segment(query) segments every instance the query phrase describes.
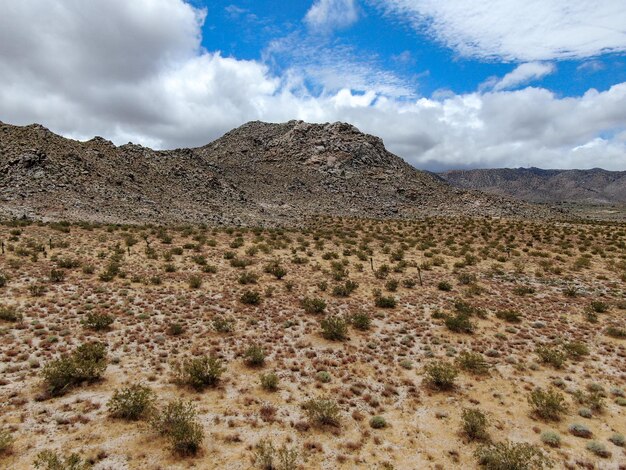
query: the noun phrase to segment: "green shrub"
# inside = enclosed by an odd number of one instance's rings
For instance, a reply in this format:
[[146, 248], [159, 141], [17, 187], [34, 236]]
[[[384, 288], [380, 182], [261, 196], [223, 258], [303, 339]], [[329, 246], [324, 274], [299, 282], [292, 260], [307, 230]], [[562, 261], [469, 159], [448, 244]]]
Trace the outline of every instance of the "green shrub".
[[178, 336], [184, 333], [184, 327], [182, 324], [178, 323], [170, 323], [167, 330], [168, 334], [169, 334], [173, 336]]
[[451, 364], [443, 361], [435, 361], [425, 366], [424, 370], [426, 383], [432, 387], [441, 390], [449, 390], [454, 388], [456, 378], [458, 374], [458, 370]]
[[605, 331], [607, 335], [615, 338], [620, 339], [626, 338], [626, 329], [610, 326]]
[[375, 296], [375, 303], [376, 307], [383, 308], [395, 308], [396, 306], [396, 301], [394, 297], [390, 296], [383, 296], [379, 294]]
[[464, 408], [462, 411], [462, 429], [466, 436], [471, 440], [487, 440], [489, 436], [488, 433], [487, 428], [489, 424], [489, 420], [486, 414], [477, 408]]
[[161, 410], [153, 415], [151, 422], [153, 429], [161, 435], [166, 437], [170, 443], [173, 452], [182, 455], [193, 455], [199, 450], [204, 436], [204, 432], [201, 425], [197, 420], [197, 414], [195, 408], [191, 402], [186, 402], [182, 400], [177, 400], [167, 405]]
[[245, 290], [247, 291], [244, 291], [240, 298], [240, 300], [243, 304], [252, 305], [256, 305], [260, 304], [261, 300], [261, 295], [259, 292], [250, 290]]
[[512, 310], [502, 310], [497, 312], [496, 313], [496, 317], [507, 322], [512, 323], [519, 323], [523, 320], [519, 312]]
[[220, 333], [230, 333], [234, 330], [235, 320], [231, 318], [227, 318], [220, 316], [216, 316], [212, 321], [213, 328]]
[[543, 346], [541, 346], [536, 349], [536, 353], [539, 357], [542, 362], [553, 366], [558, 369], [562, 368], [566, 360], [566, 356], [564, 352], [559, 349], [555, 348], [550, 348]]
[[179, 384], [188, 385], [197, 390], [201, 390], [205, 388], [217, 385], [223, 373], [226, 369], [220, 360], [213, 356], [200, 356], [202, 357], [184, 359], [182, 362], [174, 364], [175, 379]]
[[371, 320], [370, 316], [366, 313], [362, 312], [357, 312], [351, 316], [350, 321], [351, 323], [356, 329], [364, 331], [370, 329], [371, 325]]
[[443, 291], [448, 292], [452, 290], [452, 286], [449, 282], [445, 281], [440, 281], [437, 286], [439, 290]]
[[52, 269], [50, 272], [50, 277], [49, 275], [50, 282], [55, 283], [60, 283], [64, 281], [65, 279], [65, 272], [61, 270], [56, 269]]
[[244, 285], [252, 284], [256, 284], [258, 279], [258, 275], [252, 272], [248, 272], [246, 271], [240, 275], [239, 280], [238, 278], [238, 283]]
[[84, 381], [91, 382], [99, 379], [104, 372], [107, 366], [106, 351], [106, 346], [101, 343], [87, 343], [80, 346], [71, 354], [49, 362], [43, 369], [42, 374], [48, 393], [53, 396], [57, 396], [63, 394], [70, 388], [79, 384]]
[[323, 383], [327, 383], [331, 381], [331, 375], [326, 371], [319, 371], [316, 375], [316, 379], [321, 382]]
[[256, 345], [252, 345], [244, 352], [244, 361], [248, 366], [253, 367], [260, 367], [264, 365], [265, 361], [265, 353], [262, 347]]
[[82, 320], [83, 325], [88, 328], [97, 331], [107, 330], [114, 321], [113, 317], [105, 313], [93, 313], [91, 312], [87, 314], [87, 318]]
[[274, 260], [266, 265], [264, 269], [265, 273], [271, 274], [278, 280], [282, 279], [287, 273], [286, 269], [280, 265], [280, 261]]
[[342, 317], [338, 316], [329, 316], [321, 321], [322, 336], [327, 340], [338, 341], [346, 339], [348, 330], [347, 323]]
[[34, 462], [34, 467], [37, 469], [50, 470], [89, 470], [92, 466], [87, 461], [83, 461], [81, 457], [78, 454], [74, 453], [67, 457], [58, 455], [56, 452], [49, 450], [45, 450], [39, 453], [38, 453]]
[[589, 306], [590, 310], [596, 313], [604, 313], [608, 311], [610, 306], [606, 303], [602, 301], [592, 301]]
[[326, 303], [323, 299], [319, 298], [312, 298], [306, 297], [301, 302], [302, 306], [306, 313], [313, 314], [319, 314], [324, 312], [326, 308]]
[[590, 438], [593, 434], [590, 429], [586, 426], [578, 423], [572, 423], [568, 428], [569, 432], [573, 435], [577, 437], [586, 438]]
[[17, 311], [16, 307], [12, 306], [0, 306], [0, 320], [10, 322], [21, 322], [23, 318], [22, 314]]
[[474, 332], [475, 326], [471, 321], [468, 315], [463, 313], [458, 313], [453, 316], [446, 316], [444, 322], [447, 328], [451, 331], [459, 333], [466, 333], [470, 334]]
[[593, 453], [598, 456], [602, 458], [608, 458], [612, 455], [610, 451], [606, 449], [605, 445], [599, 442], [595, 441], [591, 441], [587, 444], [586, 448]]
[[108, 410], [111, 416], [127, 420], [137, 420], [150, 414], [154, 407], [156, 398], [155, 394], [149, 387], [139, 384], [134, 384], [115, 391], [112, 397], [107, 404]]
[[624, 447], [626, 442], [624, 435], [618, 433], [614, 433], [607, 439], [615, 445], [619, 447]]
[[490, 366], [489, 365], [482, 354], [475, 352], [469, 351], [461, 352], [456, 360], [457, 364], [461, 369], [472, 373], [481, 375], [488, 374]]
[[6, 286], [8, 282], [9, 279], [7, 275], [1, 272], [0, 273], [0, 288], [2, 288]]
[[309, 400], [303, 404], [303, 408], [305, 411], [309, 420], [313, 424], [322, 425], [339, 426], [340, 420], [340, 413], [339, 408], [336, 402], [327, 398], [317, 398]]
[[13, 434], [8, 430], [4, 430], [0, 429], [0, 455], [8, 452], [11, 448], [14, 442]]
[[544, 391], [542, 388], [535, 388], [528, 397], [528, 403], [530, 404], [532, 412], [542, 419], [551, 420], [559, 420], [562, 414], [567, 411], [567, 407], [564, 396], [557, 390], [552, 388]]
[[589, 350], [587, 346], [583, 343], [574, 341], [575, 342], [569, 342], [564, 344], [563, 347], [569, 358], [576, 360], [580, 360], [585, 356], [589, 355]]
[[197, 289], [201, 287], [202, 283], [202, 279], [200, 276], [196, 275], [191, 275], [188, 279], [188, 284], [191, 289]]
[[275, 391], [278, 389], [279, 377], [274, 373], [270, 373], [266, 374], [262, 374], [260, 377], [260, 380], [262, 388], [268, 391]]
[[555, 447], [556, 448], [560, 447], [561, 443], [561, 439], [560, 435], [556, 432], [552, 431], [544, 431], [540, 437], [542, 442], [551, 447]]
[[552, 463], [539, 448], [527, 443], [515, 443], [508, 440], [504, 442], [494, 443], [481, 446], [475, 451], [475, 455], [480, 465], [487, 470], [537, 470], [552, 467]]
[[277, 449], [274, 446], [272, 442], [265, 439], [256, 444], [254, 451], [254, 464], [259, 468], [263, 470], [296, 470], [298, 467], [298, 451], [294, 448], [290, 448], [284, 445]]
[[374, 416], [370, 419], [369, 424], [373, 429], [381, 429], [386, 427], [387, 423], [384, 417], [380, 416]]

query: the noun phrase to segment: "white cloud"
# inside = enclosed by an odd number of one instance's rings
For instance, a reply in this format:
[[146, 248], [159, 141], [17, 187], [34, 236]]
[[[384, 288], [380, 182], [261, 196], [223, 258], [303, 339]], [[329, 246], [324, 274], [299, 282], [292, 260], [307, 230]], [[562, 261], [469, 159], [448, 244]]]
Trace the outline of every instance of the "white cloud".
[[357, 21], [359, 16], [358, 8], [356, 4], [356, 0], [316, 0], [308, 11], [304, 19], [307, 25], [311, 28], [318, 31], [327, 32], [334, 29], [348, 27]]
[[420, 31], [427, 31], [441, 42], [464, 56], [471, 56], [483, 59], [503, 59], [509, 61], [538, 61], [573, 58], [586, 58], [609, 52], [626, 52], [626, 2], [619, 0], [456, 0], [369, 0], [404, 20], [408, 20]]
[[99, 134], [120, 144], [130, 141], [161, 148], [203, 145], [243, 122], [257, 119], [275, 122], [297, 119], [319, 122], [342, 120], [353, 123], [363, 131], [383, 137], [389, 149], [421, 168], [526, 166], [553, 167], [604, 167], [608, 169], [626, 169], [626, 82], [603, 91], [590, 90], [581, 97], [561, 98], [542, 88], [527, 88], [514, 91], [496, 90], [458, 95], [443, 92], [435, 98], [411, 98], [389, 84], [394, 81], [381, 70], [372, 78], [365, 68], [342, 82], [340, 69], [328, 62], [330, 76], [322, 94], [311, 93], [306, 85], [313, 72], [304, 66], [286, 70], [278, 76], [261, 62], [231, 59], [199, 48], [203, 13], [181, 0], [93, 0], [89, 2], [32, 0], [28, 2], [10, 2], [0, 18], [0, 120], [16, 124], [38, 122], [63, 135], [87, 139]]
[[489, 88], [497, 91], [511, 89], [515, 88], [533, 81], [538, 80], [554, 72], [556, 68], [553, 64], [549, 63], [533, 62], [518, 65], [513, 71], [501, 78], [493, 77], [489, 79], [480, 86], [484, 89]]

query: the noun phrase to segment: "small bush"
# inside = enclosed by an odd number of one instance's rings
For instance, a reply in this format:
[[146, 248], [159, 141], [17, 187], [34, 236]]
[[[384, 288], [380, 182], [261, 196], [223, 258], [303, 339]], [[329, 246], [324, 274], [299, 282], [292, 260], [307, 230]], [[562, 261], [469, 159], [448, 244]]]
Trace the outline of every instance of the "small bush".
[[294, 470], [298, 468], [298, 451], [294, 448], [290, 448], [285, 445], [282, 446], [278, 449], [275, 448], [271, 441], [266, 440], [262, 440], [255, 446], [254, 453], [254, 464], [259, 468], [263, 470]]
[[260, 379], [261, 385], [264, 390], [271, 391], [277, 391], [278, 387], [279, 380], [277, 375], [273, 373], [269, 373], [267, 374], [261, 374]]
[[574, 423], [569, 426], [568, 429], [571, 434], [577, 437], [586, 438], [590, 438], [593, 434], [590, 429], [586, 426], [578, 423]]
[[201, 287], [202, 283], [202, 279], [200, 276], [196, 275], [191, 275], [188, 279], [188, 284], [191, 289], [197, 289]]
[[8, 322], [21, 322], [23, 318], [22, 314], [18, 312], [14, 306], [0, 306], [0, 320]]
[[383, 296], [379, 294], [375, 296], [375, 303], [376, 307], [383, 308], [387, 308], [391, 309], [396, 307], [396, 301], [394, 297], [390, 296]]
[[97, 331], [107, 330], [114, 321], [113, 317], [105, 313], [91, 313], [91, 312], [87, 314], [86, 319], [82, 320], [83, 325], [88, 328]]
[[324, 398], [310, 399], [302, 405], [310, 422], [313, 424], [322, 425], [339, 426], [340, 421], [339, 408], [336, 402], [330, 399]]
[[540, 388], [535, 388], [530, 394], [528, 398], [528, 403], [530, 404], [532, 412], [542, 419], [551, 420], [559, 420], [562, 414], [567, 411], [567, 407], [564, 396], [557, 389], [552, 389], [544, 390]]
[[487, 440], [489, 436], [488, 433], [487, 428], [489, 424], [489, 420], [486, 414], [479, 409], [475, 408], [464, 408], [462, 411], [462, 429], [466, 436], [471, 440]]
[[519, 323], [523, 320], [519, 312], [512, 310], [503, 310], [501, 311], [496, 312], [496, 317], [507, 322], [512, 323]]
[[240, 300], [243, 304], [252, 305], [256, 305], [260, 304], [261, 300], [261, 295], [259, 292], [250, 290], [245, 290], [247, 291], [244, 291], [240, 298]]
[[280, 261], [272, 261], [265, 266], [264, 271], [269, 274], [272, 274], [275, 278], [279, 280], [283, 278], [287, 273], [286, 269], [280, 265]]
[[226, 369], [222, 365], [221, 361], [213, 356], [202, 356], [197, 358], [185, 359], [180, 363], [174, 364], [175, 379], [180, 384], [188, 385], [197, 390], [201, 390], [205, 388], [217, 385], [223, 373]]
[[260, 367], [264, 365], [265, 361], [265, 353], [262, 347], [256, 345], [252, 345], [245, 351], [244, 356], [244, 361], [248, 366], [253, 367]]
[[569, 342], [562, 345], [569, 358], [576, 360], [580, 360], [585, 356], [589, 355], [589, 350], [587, 346], [583, 343], [579, 342]]
[[608, 439], [610, 442], [619, 447], [624, 447], [626, 442], [624, 435], [617, 433], [613, 433]]
[[62, 357], [47, 363], [42, 372], [45, 384], [49, 394], [53, 396], [57, 396], [63, 394], [70, 388], [79, 384], [84, 381], [91, 382], [99, 379], [104, 372], [107, 366], [106, 351], [106, 346], [101, 343], [87, 343], [78, 347], [71, 355]]
[[610, 326], [605, 331], [608, 336], [620, 339], [626, 338], [626, 329]]
[[50, 272], [50, 277], [49, 275], [50, 282], [55, 283], [60, 283], [64, 281], [65, 279], [65, 272], [61, 270], [56, 269], [52, 269]]
[[67, 457], [58, 455], [56, 452], [50, 450], [46, 450], [37, 454], [36, 458], [34, 462], [34, 467], [37, 469], [50, 470], [87, 470], [91, 468], [91, 464], [86, 461], [83, 461], [79, 454], [73, 453]]
[[184, 327], [182, 324], [178, 323], [171, 323], [168, 325], [167, 332], [172, 336], [178, 336], [184, 333]]
[[456, 360], [457, 365], [463, 370], [470, 372], [475, 374], [482, 375], [488, 374], [490, 366], [489, 365], [482, 354], [476, 352], [468, 351], [463, 351]]
[[475, 329], [475, 325], [471, 321], [468, 315], [461, 313], [459, 313], [453, 316], [446, 316], [444, 322], [447, 328], [451, 331], [459, 333], [465, 333], [469, 334], [473, 333]]
[[342, 317], [336, 316], [329, 316], [322, 320], [321, 323], [322, 335], [325, 339], [335, 341], [340, 341], [346, 339], [348, 331], [347, 322]]
[[234, 330], [235, 320], [230, 318], [226, 318], [218, 316], [213, 319], [212, 323], [213, 327], [217, 332], [222, 333], [230, 333]]
[[197, 414], [195, 408], [191, 402], [186, 402], [182, 400], [177, 400], [169, 404], [164, 408], [153, 416], [151, 423], [154, 430], [169, 440], [172, 450], [176, 453], [182, 455], [193, 455], [199, 450], [204, 436], [204, 432], [201, 425], [197, 420]]
[[327, 383], [331, 381], [331, 375], [326, 371], [321, 371], [316, 374], [316, 379], [319, 381], [323, 383]]
[[449, 390], [454, 388], [456, 378], [458, 374], [458, 370], [451, 364], [443, 361], [436, 361], [425, 366], [424, 370], [426, 383], [432, 387], [441, 390]]
[[370, 316], [366, 313], [361, 312], [357, 312], [350, 318], [351, 324], [357, 329], [363, 331], [370, 329], [371, 325], [371, 320]]
[[606, 303], [602, 301], [592, 301], [589, 306], [590, 310], [596, 313], [604, 313], [608, 311], [610, 306]]
[[238, 283], [244, 285], [252, 284], [256, 284], [258, 280], [258, 275], [252, 272], [245, 272], [240, 275], [240, 276], [238, 280]]
[[561, 439], [560, 435], [556, 432], [552, 431], [544, 431], [540, 437], [542, 442], [551, 447], [558, 448], [561, 444]]
[[439, 290], [443, 291], [448, 292], [452, 290], [452, 286], [449, 282], [445, 281], [440, 281], [437, 286]]
[[563, 367], [566, 357], [565, 353], [559, 349], [555, 348], [550, 348], [543, 346], [541, 346], [536, 349], [536, 353], [539, 357], [542, 362], [551, 365], [555, 368], [559, 369]]
[[373, 429], [381, 429], [386, 427], [387, 423], [384, 417], [380, 416], [374, 416], [370, 419], [369, 424]]
[[9, 452], [14, 442], [13, 434], [8, 430], [4, 430], [0, 429], [0, 455]]
[[306, 297], [301, 302], [302, 306], [306, 313], [313, 314], [319, 314], [324, 312], [326, 308], [326, 303], [323, 299], [319, 298], [312, 298]]
[[527, 443], [515, 443], [508, 440], [504, 442], [490, 444], [479, 447], [474, 453], [480, 465], [487, 470], [531, 470], [549, 468], [553, 465], [539, 448]]
[[587, 444], [586, 448], [593, 453], [598, 456], [602, 458], [608, 458], [612, 455], [610, 451], [606, 449], [605, 445], [599, 442], [595, 441], [591, 441]]
[[115, 391], [112, 397], [107, 404], [108, 410], [111, 416], [127, 420], [137, 420], [148, 415], [154, 408], [156, 398], [154, 393], [149, 387], [139, 384], [134, 384], [127, 387]]

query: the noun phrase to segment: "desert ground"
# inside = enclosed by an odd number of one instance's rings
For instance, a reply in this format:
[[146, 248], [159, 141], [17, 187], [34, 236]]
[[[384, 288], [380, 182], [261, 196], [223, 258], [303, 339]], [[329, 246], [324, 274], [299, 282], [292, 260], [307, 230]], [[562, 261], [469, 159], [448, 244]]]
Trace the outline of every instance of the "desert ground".
[[0, 225], [0, 468], [13, 469], [343, 469], [517, 469], [545, 468], [626, 469], [626, 224], [455, 218], [395, 221], [320, 218], [299, 229], [128, 226], [10, 221]]

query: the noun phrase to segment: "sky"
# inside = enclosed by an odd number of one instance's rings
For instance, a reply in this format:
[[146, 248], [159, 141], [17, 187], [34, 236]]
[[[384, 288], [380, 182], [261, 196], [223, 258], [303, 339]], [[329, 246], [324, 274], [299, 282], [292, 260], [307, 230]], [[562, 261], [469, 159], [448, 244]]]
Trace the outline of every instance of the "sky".
[[249, 120], [280, 122], [296, 119], [319, 123], [345, 121], [382, 138], [387, 148], [420, 169], [439, 171], [451, 169], [514, 167], [626, 169], [626, 0], [131, 0], [0, 0], [0, 121], [21, 125], [37, 122], [62, 135], [84, 141], [98, 134], [118, 144], [133, 142], [159, 149], [201, 146]]

